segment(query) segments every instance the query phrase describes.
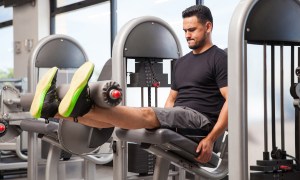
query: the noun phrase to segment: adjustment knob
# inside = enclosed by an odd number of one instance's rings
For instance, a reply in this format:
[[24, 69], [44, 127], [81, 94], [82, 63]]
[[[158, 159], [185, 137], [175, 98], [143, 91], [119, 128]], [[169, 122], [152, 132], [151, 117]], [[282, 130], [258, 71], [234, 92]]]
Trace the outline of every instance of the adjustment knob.
[[5, 132], [6, 131], [6, 127], [5, 124], [1, 123], [0, 124], [0, 134]]
[[5, 121], [0, 121], [0, 137], [4, 136], [6, 134], [8, 126], [8, 123]]
[[111, 99], [117, 99], [121, 98], [122, 94], [119, 90], [114, 89], [110, 91], [110, 95], [109, 95]]

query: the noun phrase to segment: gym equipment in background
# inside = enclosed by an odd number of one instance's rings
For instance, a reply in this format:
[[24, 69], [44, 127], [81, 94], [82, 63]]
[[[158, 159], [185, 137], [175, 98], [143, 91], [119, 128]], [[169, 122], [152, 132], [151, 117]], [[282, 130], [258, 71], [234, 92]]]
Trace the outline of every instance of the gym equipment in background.
[[[36, 180], [37, 179], [61, 179], [74, 178], [95, 179], [95, 164], [106, 164], [112, 160], [112, 153], [102, 156], [98, 153], [99, 145], [104, 143], [110, 139], [114, 128], [101, 129], [88, 127], [80, 124], [62, 120], [52, 119], [45, 120], [41, 118], [37, 119], [32, 118], [28, 111], [33, 98], [33, 93], [22, 94], [13, 86], [6, 85], [1, 93], [1, 108], [2, 112], [1, 117], [6, 131], [1, 132], [4, 136], [0, 137], [0, 141], [18, 136], [18, 133], [10, 133], [18, 131], [28, 131], [29, 136], [28, 153], [28, 179]], [[49, 68], [54, 66], [65, 69], [73, 68], [77, 68], [87, 60], [86, 54], [77, 42], [70, 37], [62, 35], [51, 35], [41, 40], [37, 45], [31, 56], [29, 70], [29, 89], [32, 93], [42, 68]], [[91, 87], [91, 93], [97, 95], [101, 94], [101, 100], [104, 102], [98, 101], [97, 103], [107, 104], [107, 106], [116, 106], [121, 100], [122, 96], [115, 97], [110, 93], [115, 89], [121, 91], [117, 83], [110, 81], [95, 82]], [[61, 70], [62, 74], [58, 73], [57, 82], [58, 89], [60, 94], [64, 93], [63, 85], [59, 86], [60, 83], [66, 83], [65, 79], [69, 79], [70, 74], [66, 73], [66, 70]], [[38, 137], [49, 144], [49, 149], [46, 162], [41, 159], [41, 142], [36, 138]], [[81, 158], [71, 158], [70, 153], [77, 154]], [[62, 152], [66, 152], [70, 155], [62, 157]], [[69, 161], [59, 161], [62, 158]], [[106, 92], [107, 96], [103, 96]], [[76, 137], [80, 136], [80, 138], [73, 138]]]
[[[295, 83], [294, 74], [295, 48], [300, 45], [299, 41], [300, 37], [300, 24], [296, 23], [300, 16], [300, 6], [299, 1], [291, 0], [284, 1], [278, 0], [269, 1], [265, 0], [251, 1], [253, 0], [246, 0], [240, 2], [236, 8], [231, 21], [229, 31], [228, 60], [229, 80], [229, 130], [230, 134], [229, 145], [229, 175], [232, 180], [248, 179], [249, 175], [248, 156], [248, 95], [247, 91], [248, 85], [248, 58], [247, 44], [252, 44], [259, 45], [263, 50], [262, 62], [263, 64], [263, 71], [262, 78], [264, 86], [263, 90], [264, 126], [264, 151], [262, 154], [263, 159], [257, 161], [257, 165], [250, 166], [250, 179], [255, 180], [287, 179], [292, 180], [300, 179], [299, 159], [300, 157], [300, 143], [299, 108], [298, 83]], [[286, 74], [282, 71], [286, 65], [288, 60], [284, 59], [284, 49], [290, 49], [291, 81], [291, 92], [294, 102], [289, 102], [294, 104], [295, 110], [295, 158], [291, 158], [285, 147], [285, 136], [284, 98], [284, 82]], [[280, 112], [281, 136], [281, 149], [276, 146], [276, 124], [275, 113]], [[268, 122], [267, 122], [269, 115], [271, 119], [272, 148], [269, 152], [268, 145]], [[277, 73], [280, 77], [279, 84], [280, 89], [279, 94], [275, 93], [275, 88], [278, 82], [274, 80]], [[270, 92], [268, 93], [267, 89], [268, 71], [270, 71]], [[268, 111], [268, 101], [271, 106], [270, 111]], [[266, 58], [269, 51], [270, 53], [270, 59]], [[280, 57], [276, 59], [278, 49]], [[268, 94], [270, 94], [270, 100], [267, 101]], [[280, 105], [276, 106], [277, 99]], [[280, 61], [278, 66], [274, 64]], [[270, 70], [267, 68], [270, 63]], [[298, 56], [300, 50], [298, 47]]]

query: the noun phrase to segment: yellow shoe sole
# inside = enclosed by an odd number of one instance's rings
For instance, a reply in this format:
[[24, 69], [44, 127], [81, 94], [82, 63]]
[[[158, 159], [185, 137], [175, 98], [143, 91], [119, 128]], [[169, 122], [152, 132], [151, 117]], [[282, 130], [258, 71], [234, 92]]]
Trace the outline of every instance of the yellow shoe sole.
[[69, 117], [73, 110], [82, 91], [87, 84], [93, 72], [94, 68], [94, 64], [90, 62], [86, 62], [75, 72], [71, 81], [70, 87], [66, 94], [60, 103], [58, 110], [60, 115], [62, 115], [64, 117]]
[[35, 118], [40, 118], [42, 109], [43, 108], [44, 100], [53, 80], [58, 70], [58, 68], [56, 67], [52, 67], [54, 68], [49, 69], [45, 75], [41, 78], [37, 85], [36, 90], [33, 101], [32, 102], [30, 110], [31, 115]]

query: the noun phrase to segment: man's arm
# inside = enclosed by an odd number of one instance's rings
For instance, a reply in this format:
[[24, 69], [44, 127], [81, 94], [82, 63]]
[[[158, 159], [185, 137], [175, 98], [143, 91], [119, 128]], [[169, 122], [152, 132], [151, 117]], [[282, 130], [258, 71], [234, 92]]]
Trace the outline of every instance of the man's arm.
[[164, 107], [167, 108], [173, 107], [178, 93], [179, 92], [171, 89], [169, 95], [167, 99]]
[[212, 130], [207, 136], [207, 137], [200, 141], [200, 142], [196, 150], [197, 153], [201, 153], [200, 154], [197, 158], [198, 161], [202, 163], [204, 163], [208, 162], [211, 158], [213, 147], [214, 142], [215, 142], [220, 135], [222, 135], [227, 128], [228, 126], [228, 87], [219, 88], [222, 95], [225, 99], [225, 102], [222, 108], [218, 118], [217, 122]]

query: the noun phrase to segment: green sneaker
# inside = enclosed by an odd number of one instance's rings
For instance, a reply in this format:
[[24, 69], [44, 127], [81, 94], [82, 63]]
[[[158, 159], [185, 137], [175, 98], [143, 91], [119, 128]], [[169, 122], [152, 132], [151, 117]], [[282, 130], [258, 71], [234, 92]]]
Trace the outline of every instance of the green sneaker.
[[43, 118], [47, 119], [50, 117], [54, 117], [54, 116], [58, 111], [59, 100], [57, 95], [56, 88], [56, 80], [58, 68], [56, 67], [52, 67], [54, 68], [49, 69], [47, 73], [41, 78], [37, 85], [35, 95], [31, 105], [30, 111], [31, 115], [35, 118]]
[[77, 118], [78, 116], [82, 116], [88, 112], [92, 106], [92, 101], [89, 95], [88, 82], [92, 75], [94, 68], [94, 64], [90, 62], [86, 62], [75, 72], [73, 77], [71, 81], [70, 87], [60, 104], [58, 110], [60, 115], [64, 117], [72, 117]]

